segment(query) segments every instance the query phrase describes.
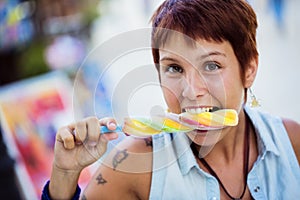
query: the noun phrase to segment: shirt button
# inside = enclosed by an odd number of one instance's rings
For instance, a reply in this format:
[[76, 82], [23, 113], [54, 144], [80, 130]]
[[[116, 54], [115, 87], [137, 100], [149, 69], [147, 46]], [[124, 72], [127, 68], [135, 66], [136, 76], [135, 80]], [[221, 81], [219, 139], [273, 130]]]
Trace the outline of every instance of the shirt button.
[[254, 189], [254, 193], [255, 191], [256, 193], [260, 191], [260, 187], [258, 186]]
[[209, 199], [211, 200], [217, 200], [217, 197], [213, 197], [211, 198]]

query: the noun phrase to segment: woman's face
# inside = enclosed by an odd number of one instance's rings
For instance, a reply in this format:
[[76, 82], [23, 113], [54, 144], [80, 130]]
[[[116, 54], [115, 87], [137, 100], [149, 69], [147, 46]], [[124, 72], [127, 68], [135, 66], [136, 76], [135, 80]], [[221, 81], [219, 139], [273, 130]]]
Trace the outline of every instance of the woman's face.
[[[196, 45], [189, 45], [184, 39], [172, 37], [159, 52], [160, 56], [160, 66], [159, 73], [163, 92], [165, 99], [170, 111], [175, 113], [188, 112], [197, 113], [206, 111], [208, 108], [215, 107], [222, 109], [235, 109], [238, 113], [241, 111], [244, 100], [244, 90], [245, 86], [242, 81], [239, 63], [229, 42], [225, 41], [221, 43], [211, 42], [204, 40], [198, 40]], [[223, 137], [223, 131], [191, 131], [188, 135], [194, 142], [200, 145], [215, 143]]]

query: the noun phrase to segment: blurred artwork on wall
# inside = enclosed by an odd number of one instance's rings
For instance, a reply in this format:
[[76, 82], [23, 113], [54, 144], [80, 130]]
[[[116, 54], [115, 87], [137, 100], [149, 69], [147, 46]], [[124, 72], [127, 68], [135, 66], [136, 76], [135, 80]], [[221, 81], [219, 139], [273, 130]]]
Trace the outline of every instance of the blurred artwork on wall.
[[[70, 123], [73, 119], [72, 114], [72, 85], [69, 78], [64, 74], [57, 71], [46, 74], [14, 83], [1, 88], [0, 89], [1, 124], [5, 134], [6, 143], [11, 155], [16, 161], [16, 171], [21, 187], [27, 196], [26, 199], [34, 199], [39, 197], [41, 193], [44, 184], [49, 179], [52, 166], [53, 156], [53, 150], [55, 139], [56, 130], [62, 126]], [[79, 183], [84, 184], [88, 181], [91, 176], [90, 171], [86, 170], [82, 175]]]

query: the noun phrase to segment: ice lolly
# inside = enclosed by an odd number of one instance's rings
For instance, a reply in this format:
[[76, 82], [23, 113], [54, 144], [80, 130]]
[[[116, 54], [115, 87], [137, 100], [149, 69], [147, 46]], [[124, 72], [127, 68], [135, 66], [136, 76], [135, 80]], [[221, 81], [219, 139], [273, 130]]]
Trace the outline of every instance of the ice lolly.
[[[181, 132], [186, 132], [191, 131], [196, 129], [201, 130], [214, 130], [221, 129], [228, 126], [236, 126], [238, 122], [238, 116], [236, 111], [232, 109], [222, 109], [211, 112], [203, 112], [195, 114], [190, 113], [186, 112], [180, 114], [168, 113], [164, 115], [160, 116], [156, 116], [149, 118], [143, 117], [125, 118], [123, 126], [117, 128], [116, 132], [121, 130], [126, 133], [130, 135], [141, 136], [145, 136], [157, 134], [164, 132], [170, 133]], [[100, 128], [102, 133], [111, 132], [104, 126]]]

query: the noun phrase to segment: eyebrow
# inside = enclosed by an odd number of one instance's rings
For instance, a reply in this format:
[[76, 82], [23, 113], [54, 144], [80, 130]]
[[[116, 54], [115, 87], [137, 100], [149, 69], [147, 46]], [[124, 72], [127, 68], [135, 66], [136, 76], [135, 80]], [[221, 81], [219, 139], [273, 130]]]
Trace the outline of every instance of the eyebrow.
[[174, 58], [170, 57], [162, 57], [164, 58], [160, 59], [160, 63], [162, 61], [169, 61], [174, 62], [178, 62], [178, 60]]
[[[226, 57], [226, 54], [218, 51], [214, 51], [210, 52], [206, 54], [200, 56], [197, 60], [200, 59], [204, 59], [211, 56], [221, 56]], [[163, 57], [163, 58], [159, 60], [161, 61], [159, 62], [164, 61], [178, 62], [180, 61], [175, 58], [166, 56], [167, 57]]]
[[212, 56], [221, 56], [226, 57], [226, 54], [218, 51], [213, 51], [211, 52], [210, 52], [206, 54], [200, 56], [200, 59], [202, 59]]

